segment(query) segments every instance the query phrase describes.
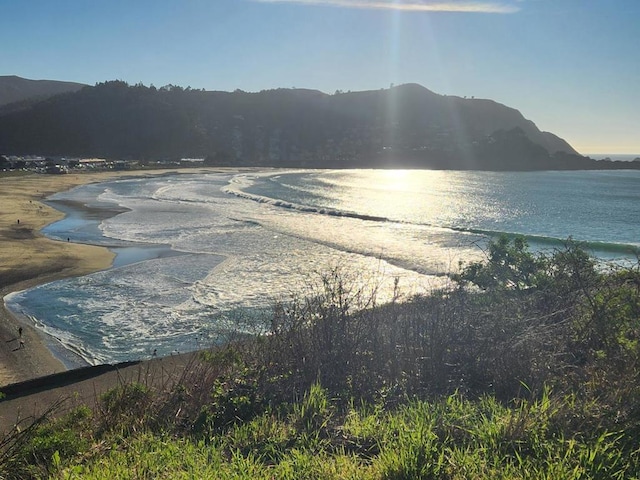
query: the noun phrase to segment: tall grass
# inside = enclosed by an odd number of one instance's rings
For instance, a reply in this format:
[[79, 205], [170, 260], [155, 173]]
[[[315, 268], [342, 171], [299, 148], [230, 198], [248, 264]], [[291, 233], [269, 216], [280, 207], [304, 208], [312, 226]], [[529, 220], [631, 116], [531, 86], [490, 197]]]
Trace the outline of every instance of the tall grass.
[[[435, 401], [414, 401], [389, 411], [367, 404], [346, 408], [335, 400], [328, 400], [327, 409], [313, 430], [320, 440], [309, 441], [309, 425], [301, 420], [302, 404], [284, 405], [279, 413], [269, 412], [231, 428], [211, 441], [157, 434], [143, 433], [104, 448], [78, 462], [53, 461], [49, 474], [58, 478], [230, 478], [420, 479], [465, 479], [469, 478], [530, 479], [597, 479], [638, 478], [638, 454], [625, 455], [621, 434], [604, 433], [588, 439], [568, 438], [555, 432], [554, 416], [566, 407], [561, 400], [524, 402], [515, 410], [487, 397], [477, 401], [464, 400], [459, 394]], [[314, 395], [326, 396], [316, 384], [314, 393], [308, 392], [307, 406]], [[323, 411], [322, 405], [314, 404], [313, 412]]]

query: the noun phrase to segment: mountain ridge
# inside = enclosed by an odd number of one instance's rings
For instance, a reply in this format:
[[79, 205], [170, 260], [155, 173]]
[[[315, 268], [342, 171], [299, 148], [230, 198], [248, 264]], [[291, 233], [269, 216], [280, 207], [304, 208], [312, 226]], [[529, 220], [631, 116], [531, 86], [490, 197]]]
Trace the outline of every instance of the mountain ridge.
[[322, 167], [371, 167], [395, 165], [408, 167], [518, 170], [568, 168], [583, 158], [563, 139], [541, 130], [517, 110], [489, 99], [469, 99], [438, 94], [418, 84], [405, 84], [386, 89], [329, 94], [309, 89], [276, 89], [250, 93], [239, 90], [232, 92], [193, 90], [170, 85], [160, 88], [132, 85], [115, 80], [23, 104], [21, 108], [0, 111], [0, 152], [7, 154], [25, 154], [91, 156], [131, 159], [206, 157], [212, 162], [237, 165]]
[[51, 80], [35, 80], [23, 78], [15, 75], [7, 75], [5, 76], [0, 76], [0, 106], [36, 98], [44, 99], [57, 94], [76, 91], [88, 85], [74, 82]]

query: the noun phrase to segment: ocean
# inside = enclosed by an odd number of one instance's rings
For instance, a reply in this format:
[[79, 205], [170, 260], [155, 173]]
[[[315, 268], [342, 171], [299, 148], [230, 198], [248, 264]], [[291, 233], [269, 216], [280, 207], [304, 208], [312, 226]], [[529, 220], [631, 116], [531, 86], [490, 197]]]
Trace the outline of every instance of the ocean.
[[133, 360], [195, 350], [226, 341], [237, 335], [263, 333], [274, 303], [312, 294], [324, 274], [336, 270], [363, 289], [375, 291], [378, 302], [391, 300], [396, 282], [405, 296], [426, 292], [447, 282], [447, 275], [461, 263], [482, 258], [487, 239], [502, 233], [524, 235], [535, 250], [560, 249], [568, 236], [583, 243], [599, 258], [619, 262], [632, 261], [640, 243], [640, 171], [516, 172], [469, 172], [413, 170], [299, 170], [233, 174], [185, 174], [146, 178], [132, 178], [82, 186], [48, 198], [50, 204], [66, 213], [66, 218], [43, 229], [52, 238], [108, 246], [118, 254], [112, 268], [86, 276], [54, 282], [4, 297], [8, 309], [27, 317], [54, 341], [58, 354], [68, 367]]

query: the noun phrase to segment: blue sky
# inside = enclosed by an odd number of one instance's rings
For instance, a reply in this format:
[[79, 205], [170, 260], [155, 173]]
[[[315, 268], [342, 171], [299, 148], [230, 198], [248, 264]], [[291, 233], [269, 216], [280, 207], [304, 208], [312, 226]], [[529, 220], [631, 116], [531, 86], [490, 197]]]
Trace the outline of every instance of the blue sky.
[[418, 83], [440, 94], [489, 98], [518, 109], [541, 129], [559, 134], [582, 153], [640, 153], [640, 0], [161, 0], [0, 0], [0, 75], [18, 75], [26, 78], [76, 81], [89, 84], [115, 79], [158, 86], [172, 84], [210, 90], [259, 90], [282, 87], [312, 88], [326, 92], [388, 88], [390, 84]]

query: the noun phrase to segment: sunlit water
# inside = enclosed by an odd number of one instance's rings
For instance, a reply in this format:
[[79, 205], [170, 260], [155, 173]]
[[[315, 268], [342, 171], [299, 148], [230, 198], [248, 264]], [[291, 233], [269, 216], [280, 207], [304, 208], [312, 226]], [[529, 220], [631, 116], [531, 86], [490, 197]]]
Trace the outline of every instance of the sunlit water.
[[[306, 295], [322, 274], [333, 268], [377, 288], [379, 302], [391, 298], [395, 278], [406, 295], [422, 292], [440, 284], [458, 263], [479, 257], [485, 237], [502, 232], [524, 234], [535, 248], [556, 248], [569, 236], [585, 242], [601, 258], [629, 257], [629, 247], [640, 247], [640, 172], [546, 172], [522, 173], [347, 170], [343, 171], [304, 171], [231, 175], [186, 175], [124, 180], [84, 186], [51, 197], [53, 204], [67, 213], [66, 219], [44, 229], [53, 238], [106, 245], [119, 252], [114, 268], [83, 277], [55, 282], [4, 298], [10, 309], [30, 317], [38, 326], [88, 363], [114, 362], [148, 357], [155, 349], [158, 355], [192, 350], [223, 341], [237, 332], [260, 333], [272, 304], [296, 294]], [[93, 207], [88, 218], [73, 208], [73, 201]], [[106, 220], [100, 209], [118, 207], [124, 212]]]

